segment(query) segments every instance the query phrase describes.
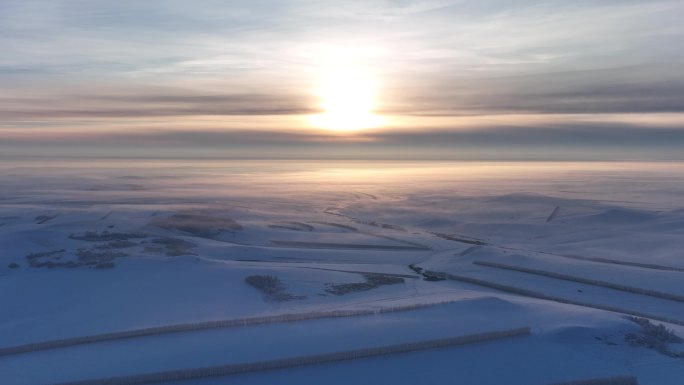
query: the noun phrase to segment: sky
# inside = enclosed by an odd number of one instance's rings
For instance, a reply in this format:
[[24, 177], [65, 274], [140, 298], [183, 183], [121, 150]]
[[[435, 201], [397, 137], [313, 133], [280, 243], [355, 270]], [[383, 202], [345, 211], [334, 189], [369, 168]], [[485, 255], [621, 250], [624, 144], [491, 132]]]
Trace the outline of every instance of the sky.
[[441, 0], [356, 1], [278, 0], [190, 1], [0, 0], [0, 158], [33, 156], [259, 158], [551, 160], [684, 160], [684, 4], [683, 0], [536, 1], [524, 0], [457, 1]]

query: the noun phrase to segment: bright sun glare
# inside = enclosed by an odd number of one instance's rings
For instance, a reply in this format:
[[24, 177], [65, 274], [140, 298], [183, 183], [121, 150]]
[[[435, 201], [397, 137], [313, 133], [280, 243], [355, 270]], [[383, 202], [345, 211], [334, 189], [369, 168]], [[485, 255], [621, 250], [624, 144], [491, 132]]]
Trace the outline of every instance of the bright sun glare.
[[339, 131], [354, 130], [376, 127], [383, 122], [382, 117], [373, 113], [377, 89], [375, 80], [368, 72], [357, 69], [343, 69], [330, 72], [323, 77], [320, 83], [318, 92], [324, 112], [310, 117], [311, 123], [318, 127]]

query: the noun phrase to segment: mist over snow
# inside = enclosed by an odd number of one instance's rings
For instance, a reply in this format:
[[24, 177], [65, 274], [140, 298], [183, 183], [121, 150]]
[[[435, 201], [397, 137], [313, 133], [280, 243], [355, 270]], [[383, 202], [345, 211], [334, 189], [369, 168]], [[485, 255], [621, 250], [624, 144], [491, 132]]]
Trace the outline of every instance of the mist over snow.
[[612, 378], [619, 383], [677, 384], [684, 373], [681, 337], [684, 333], [683, 241], [684, 221], [684, 170], [679, 163], [576, 163], [200, 161], [93, 162], [87, 167], [73, 160], [60, 162], [17, 161], [0, 169], [0, 371], [5, 384], [44, 384], [160, 373], [180, 379], [197, 372], [210, 378], [180, 382], [189, 384], [240, 383], [371, 383], [380, 378], [397, 383], [461, 381], [476, 384], [499, 384], [505, 372], [507, 384], [544, 384], [575, 380]]

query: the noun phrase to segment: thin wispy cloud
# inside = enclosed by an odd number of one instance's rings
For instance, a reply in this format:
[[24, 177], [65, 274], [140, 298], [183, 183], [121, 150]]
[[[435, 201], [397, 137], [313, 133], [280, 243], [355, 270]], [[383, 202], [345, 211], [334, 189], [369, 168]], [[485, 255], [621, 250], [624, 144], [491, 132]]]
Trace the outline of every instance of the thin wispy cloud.
[[[666, 118], [670, 127], [678, 127], [684, 115], [684, 52], [679, 48], [684, 29], [679, 17], [684, 11], [681, 1], [486, 1], [352, 1], [340, 3], [316, 0], [227, 2], [217, 1], [130, 1], [108, 2], [75, 0], [0, 2], [0, 147], [19, 131], [31, 130], [33, 143], [48, 148], [51, 141], [41, 141], [35, 132], [54, 138], [65, 135], [56, 129], [68, 127], [93, 143], [127, 135], [131, 132], [153, 128], [152, 138], [166, 126], [174, 129], [168, 135], [188, 135], [188, 152], [202, 143], [191, 140], [196, 129], [202, 137], [206, 119], [217, 120], [207, 131], [226, 131], [214, 138], [249, 147], [262, 144], [235, 133], [248, 131], [292, 134], [293, 141], [311, 142], [298, 133], [310, 131], [305, 118], [322, 110], [315, 91], [321, 73], [334, 66], [358, 66], [369, 69], [379, 82], [376, 112], [387, 115], [402, 128], [394, 133], [391, 123], [381, 135], [371, 132], [352, 135], [395, 146], [409, 145], [397, 140], [404, 132], [421, 132], [425, 137], [422, 147], [452, 127], [453, 142], [464, 141], [462, 116], [596, 114], [595, 130], [614, 134], [618, 126], [631, 133], [630, 115], [642, 114], [637, 125], [654, 138], [650, 146], [664, 145], [657, 130], [648, 130], [648, 114], [656, 127]], [[571, 122], [546, 120], [548, 127], [557, 129], [539, 132], [540, 137], [558, 135]], [[510, 132], [525, 138], [524, 131], [503, 129], [498, 123], [488, 127], [502, 139]], [[576, 132], [575, 141], [602, 140]], [[152, 119], [155, 123], [143, 127], [139, 121]], [[437, 130], [430, 117], [441, 117]], [[92, 136], [100, 132], [110, 132], [112, 137]], [[522, 119], [510, 123], [516, 127], [526, 124]], [[500, 140], [483, 134], [493, 144]], [[534, 133], [541, 128], [530, 122]]]

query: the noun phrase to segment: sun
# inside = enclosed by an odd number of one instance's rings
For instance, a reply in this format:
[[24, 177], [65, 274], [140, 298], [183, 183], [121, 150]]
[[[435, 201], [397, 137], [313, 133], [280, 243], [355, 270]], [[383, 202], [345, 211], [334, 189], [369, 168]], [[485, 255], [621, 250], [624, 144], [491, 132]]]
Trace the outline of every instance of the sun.
[[327, 129], [341, 131], [355, 130], [376, 127], [383, 123], [382, 117], [374, 113], [375, 103], [377, 92], [377, 84], [373, 76], [366, 70], [348, 69], [339, 69], [326, 73], [322, 78], [317, 92], [320, 99], [320, 105], [324, 112], [310, 117], [311, 123], [315, 126]]

